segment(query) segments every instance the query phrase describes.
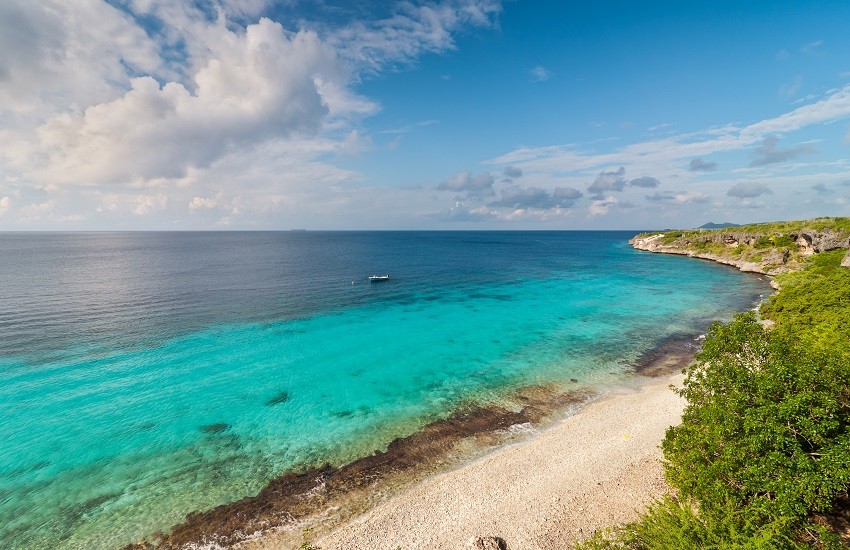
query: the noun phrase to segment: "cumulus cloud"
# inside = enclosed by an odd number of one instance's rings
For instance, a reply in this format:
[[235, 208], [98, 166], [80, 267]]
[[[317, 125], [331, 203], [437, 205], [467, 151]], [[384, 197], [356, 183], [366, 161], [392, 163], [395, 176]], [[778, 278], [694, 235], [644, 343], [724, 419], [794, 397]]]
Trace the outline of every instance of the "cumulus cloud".
[[493, 185], [495, 181], [494, 177], [488, 170], [475, 175], [467, 171], [463, 171], [449, 178], [445, 181], [436, 186], [438, 190], [452, 191], [458, 193], [464, 193], [468, 197], [485, 197], [494, 195]]
[[593, 217], [605, 215], [609, 212], [610, 208], [618, 204], [618, 202], [616, 198], [612, 196], [605, 197], [607, 198], [593, 200], [589, 208], [589, 215]]
[[189, 211], [196, 211], [206, 209], [213, 209], [218, 207], [221, 202], [219, 198], [207, 197], [203, 197], [195, 196], [192, 200], [188, 205]]
[[114, 95], [114, 83], [125, 81], [131, 72], [153, 73], [163, 69], [157, 44], [128, 16], [105, 2], [90, 0], [71, 2], [60, 0], [6, 0], [0, 4], [0, 69], [0, 104], [6, 113], [37, 114], [41, 112], [55, 113], [74, 105], [85, 105], [106, 100]]
[[155, 211], [164, 209], [168, 206], [169, 198], [165, 195], [160, 193], [153, 195], [138, 195], [136, 198], [136, 206], [132, 212], [137, 215], [145, 215]]
[[4, 197], [0, 197], [0, 215], [4, 214], [7, 210], [8, 211], [11, 205], [11, 201], [10, 197], [6, 196], [2, 196]]
[[518, 209], [539, 209], [568, 208], [572, 207], [577, 199], [584, 195], [578, 190], [568, 187], [558, 187], [550, 191], [535, 187], [524, 188], [517, 186], [511, 186], [502, 190], [499, 199], [488, 204], [492, 207], [506, 207]]
[[821, 183], [816, 183], [811, 186], [811, 190], [812, 189], [818, 193], [825, 194], [823, 193], [828, 193], [831, 191], [830, 190], [825, 184]]
[[549, 80], [551, 77], [551, 73], [545, 67], [541, 66], [534, 66], [529, 72], [531, 77], [534, 82], [541, 82]]
[[726, 194], [731, 197], [748, 198], [753, 198], [768, 194], [773, 194], [773, 191], [765, 184], [754, 182], [742, 182], [735, 185], [728, 190]]
[[55, 203], [49, 200], [41, 203], [31, 203], [21, 208], [21, 221], [29, 222], [34, 221], [41, 221], [47, 219], [52, 215]]
[[[109, 3], [101, 0], [44, 1], [9, 0], [0, 4], [0, 102], [4, 124], [0, 136], [0, 177], [21, 179], [18, 189], [39, 188], [50, 196], [61, 191], [63, 200], [44, 201], [56, 212], [51, 214], [25, 203], [7, 221], [72, 219], [82, 208], [95, 213], [99, 223], [124, 222], [132, 212], [160, 226], [178, 211], [253, 211], [255, 221], [271, 201], [281, 205], [305, 186], [324, 187], [319, 196], [344, 193], [333, 185], [358, 182], [362, 175], [333, 165], [333, 155], [357, 154], [370, 148], [370, 137], [357, 132], [359, 121], [381, 107], [353, 90], [366, 74], [395, 70], [399, 64], [413, 63], [422, 53], [454, 50], [456, 35], [474, 27], [494, 27], [501, 10], [500, 0], [439, 0], [420, 3], [399, 2], [379, 10], [350, 10], [346, 17], [359, 19], [296, 20], [298, 11], [273, 9], [268, 0], [218, 0], [214, 2], [174, 2], [170, 0], [129, 0]], [[204, 192], [211, 187], [227, 187], [227, 201]], [[243, 189], [244, 202], [234, 202]], [[261, 17], [272, 13], [278, 21]], [[232, 170], [245, 163], [242, 173]], [[100, 202], [109, 193], [109, 204]], [[379, 12], [387, 16], [369, 18]]]
[[348, 108], [369, 108], [346, 96], [340, 85], [346, 78], [332, 50], [314, 33], [302, 31], [288, 38], [281, 25], [263, 18], [258, 24], [248, 26], [243, 37], [221, 26], [219, 52], [194, 74], [194, 89], [190, 90], [181, 83], [170, 82], [162, 86], [150, 76], [131, 79], [131, 90], [116, 100], [87, 108], [79, 115], [63, 115], [50, 120], [39, 129], [41, 144], [49, 153], [49, 165], [39, 174], [47, 180], [68, 183], [111, 183], [158, 178], [180, 178], [192, 168], [205, 168], [226, 153], [240, 147], [247, 147], [273, 137], [284, 138], [296, 133], [314, 134], [331, 109], [341, 104]]
[[754, 167], [784, 162], [791, 160], [807, 153], [811, 153], [816, 152], [814, 148], [808, 145], [801, 145], [797, 147], [787, 148], [778, 148], [779, 136], [772, 135], [765, 138], [761, 146], [757, 147], [753, 153], [753, 159], [749, 166]]
[[441, 221], [456, 222], [478, 222], [492, 220], [496, 218], [497, 214], [484, 206], [476, 207], [472, 208], [468, 207], [461, 202], [456, 202], [453, 207], [445, 211], [429, 215], [430, 218]]
[[701, 192], [695, 191], [690, 192], [682, 193], [677, 194], [674, 200], [677, 204], [694, 203], [705, 203], [709, 201], [710, 197], [705, 194]]
[[523, 171], [517, 167], [508, 166], [503, 169], [503, 174], [508, 178], [515, 179], [520, 177], [523, 175]]
[[651, 188], [658, 187], [661, 183], [658, 179], [647, 176], [633, 179], [629, 182], [629, 186], [633, 186], [647, 188]]
[[603, 171], [599, 173], [593, 183], [587, 189], [594, 200], [602, 200], [603, 194], [612, 191], [622, 191], [628, 183], [624, 180], [625, 170], [623, 166], [614, 171]]
[[699, 158], [694, 158], [696, 159], [691, 159], [688, 166], [688, 170], [692, 172], [707, 172], [716, 171], [718, 166], [716, 162], [706, 162]]

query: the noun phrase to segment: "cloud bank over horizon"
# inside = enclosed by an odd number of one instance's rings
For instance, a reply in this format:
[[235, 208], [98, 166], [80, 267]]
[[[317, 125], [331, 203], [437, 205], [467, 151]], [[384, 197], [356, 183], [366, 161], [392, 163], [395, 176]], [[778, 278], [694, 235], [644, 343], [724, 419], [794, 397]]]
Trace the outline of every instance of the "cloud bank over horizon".
[[[520, 228], [645, 227], [720, 217], [741, 221], [793, 215], [850, 213], [850, 148], [850, 84], [817, 90], [806, 88], [810, 78], [788, 79], [776, 89], [780, 108], [738, 124], [715, 119], [713, 125], [659, 123], [641, 126], [627, 119], [612, 125], [567, 109], [580, 140], [559, 139], [565, 125], [540, 126], [543, 145], [521, 146], [525, 122], [507, 113], [540, 105], [536, 120], [552, 119], [582, 84], [601, 75], [579, 73], [539, 48], [498, 74], [502, 87], [480, 87], [487, 77], [474, 55], [505, 59], [504, 53], [481, 45], [511, 43], [513, 14], [533, 9], [492, 0], [448, 0], [353, 6], [264, 0], [220, 0], [213, 5], [154, 0], [108, 3], [102, 0], [42, 1], [11, 0], [0, 7], [0, 209], [0, 229], [417, 228], [514, 227]], [[799, 47], [771, 60], [779, 66], [811, 53]], [[827, 55], [832, 42], [822, 39], [815, 55]], [[489, 120], [501, 121], [497, 130], [486, 129]], [[468, 92], [479, 101], [457, 100]], [[598, 101], [592, 88], [584, 101]]]

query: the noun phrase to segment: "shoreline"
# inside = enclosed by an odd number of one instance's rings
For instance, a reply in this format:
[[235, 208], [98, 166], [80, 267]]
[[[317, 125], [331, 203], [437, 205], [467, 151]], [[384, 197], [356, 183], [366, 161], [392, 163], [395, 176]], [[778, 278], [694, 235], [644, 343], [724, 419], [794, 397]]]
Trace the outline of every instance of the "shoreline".
[[[504, 403], [466, 403], [446, 418], [429, 423], [409, 436], [397, 438], [385, 449], [338, 467], [327, 465], [299, 473], [284, 473], [275, 478], [259, 494], [190, 514], [166, 534], [152, 534], [143, 542], [124, 546], [125, 550], [164, 548], [235, 548], [246, 550], [297, 548], [307, 542], [317, 548], [461, 548], [469, 542], [445, 538], [458, 530], [425, 516], [449, 502], [465, 502], [484, 517], [507, 519], [508, 532], [512, 521], [509, 511], [469, 501], [480, 476], [490, 477], [481, 464], [502, 468], [502, 489], [514, 486], [518, 476], [527, 481], [530, 465], [557, 477], [558, 467], [578, 457], [595, 469], [596, 486], [586, 486], [587, 472], [579, 470], [561, 480], [569, 487], [584, 487], [580, 494], [571, 489], [556, 502], [584, 502], [580, 509], [598, 513], [563, 513], [554, 543], [508, 542], [508, 548], [561, 548], [591, 535], [594, 530], [618, 525], [637, 517], [639, 510], [668, 491], [663, 475], [660, 446], [666, 428], [679, 422], [685, 403], [670, 387], [682, 381], [681, 371], [691, 363], [704, 335], [682, 333], [667, 337], [629, 363], [619, 386], [603, 388], [602, 394], [591, 388], [568, 389], [565, 385], [527, 386], [514, 391]], [[610, 429], [615, 425], [641, 436], [627, 435], [624, 439], [637, 441], [641, 452], [613, 459], [608, 455], [612, 441]], [[507, 499], [515, 509], [544, 503], [552, 485], [544, 483], [542, 492]], [[517, 449], [531, 449], [544, 460], [516, 464]], [[548, 515], [526, 525], [541, 531], [540, 538], [551, 528]], [[410, 533], [416, 533], [425, 546], [411, 545]], [[595, 460], [586, 456], [601, 445], [604, 449]], [[419, 519], [408, 526], [397, 514]], [[645, 419], [635, 417], [634, 410], [645, 411]], [[425, 498], [429, 505], [415, 504], [416, 498]], [[483, 532], [475, 536], [505, 536]], [[399, 533], [408, 537], [396, 542]], [[432, 496], [436, 489], [443, 497]], [[465, 523], [467, 531], [475, 523]]]
[[[475, 548], [476, 540], [492, 536], [511, 549], [548, 550], [562, 549], [591, 536], [593, 532], [635, 519], [643, 507], [667, 493], [659, 444], [668, 426], [678, 423], [686, 402], [669, 387], [682, 384], [682, 374], [670, 374], [646, 380], [636, 387], [610, 393], [589, 404], [575, 414], [521, 442], [498, 449], [459, 468], [432, 476], [409, 490], [394, 497], [360, 517], [311, 542], [323, 550], [359, 548], [419, 548], [440, 549]], [[269, 550], [282, 547], [273, 537], [242, 547], [248, 550]]]
[[[621, 384], [601, 393], [585, 388], [570, 389], [563, 386], [526, 386], [512, 393], [506, 404], [467, 404], [445, 419], [434, 421], [408, 436], [396, 439], [386, 449], [339, 467], [327, 465], [299, 473], [287, 473], [277, 477], [256, 495], [200, 512], [193, 512], [167, 533], [148, 537], [148, 541], [124, 546], [125, 550], [157, 548], [237, 548], [246, 550], [296, 548], [304, 541], [304, 530], [308, 529], [311, 537], [323, 537], [357, 523], [364, 514], [370, 515], [435, 478], [461, 471], [479, 462], [489, 460], [517, 446], [525, 446], [582, 414], [589, 408], [624, 395], [631, 396], [659, 383], [671, 394], [668, 381], [692, 361], [698, 336], [678, 334], [663, 340], [629, 363]], [[659, 470], [652, 474], [657, 481], [663, 478]]]

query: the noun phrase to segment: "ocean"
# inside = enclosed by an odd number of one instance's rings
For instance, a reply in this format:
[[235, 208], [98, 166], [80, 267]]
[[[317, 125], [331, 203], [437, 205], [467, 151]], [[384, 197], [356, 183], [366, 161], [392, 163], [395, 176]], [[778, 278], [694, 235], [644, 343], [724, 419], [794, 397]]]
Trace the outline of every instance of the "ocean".
[[[752, 307], [769, 289], [767, 282], [727, 267], [692, 259], [633, 251], [627, 242], [634, 232], [296, 232], [5, 233], [0, 236], [0, 535], [4, 548], [49, 549], [117, 548], [179, 523], [187, 513], [254, 495], [276, 476], [324, 464], [343, 465], [449, 414], [464, 402], [489, 403], [527, 385], [570, 384], [601, 391], [624, 379], [637, 357], [672, 337], [698, 335], [712, 321]], [[386, 274], [389, 281], [369, 284], [367, 276]]]

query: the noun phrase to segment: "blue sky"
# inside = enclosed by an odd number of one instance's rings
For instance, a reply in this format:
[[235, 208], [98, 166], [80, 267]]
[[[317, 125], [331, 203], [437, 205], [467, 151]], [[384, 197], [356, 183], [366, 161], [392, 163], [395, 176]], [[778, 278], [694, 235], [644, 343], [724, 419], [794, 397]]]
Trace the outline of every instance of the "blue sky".
[[850, 214], [850, 6], [845, 2], [566, 2], [471, 0], [421, 2], [206, 0], [193, 3], [158, 0], [10, 0], [0, 11], [0, 230], [67, 229], [544, 229], [688, 227], [711, 221], [743, 222]]

